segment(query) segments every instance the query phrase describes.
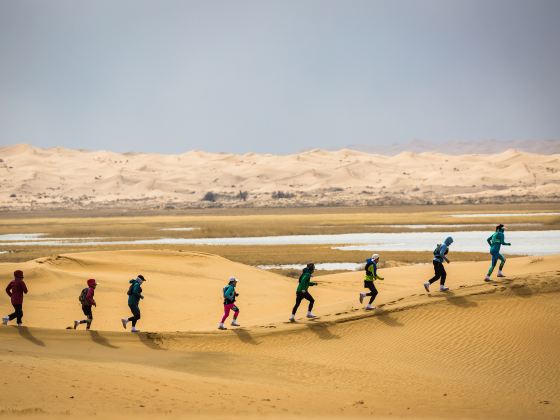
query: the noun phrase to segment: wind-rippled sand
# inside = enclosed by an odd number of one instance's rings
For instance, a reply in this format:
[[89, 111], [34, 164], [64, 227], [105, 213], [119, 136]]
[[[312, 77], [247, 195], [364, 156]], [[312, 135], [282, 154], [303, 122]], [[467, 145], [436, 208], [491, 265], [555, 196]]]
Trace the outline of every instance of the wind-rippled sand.
[[[509, 258], [506, 268], [507, 278], [489, 285], [481, 281], [488, 264], [459, 262], [448, 265], [450, 294], [425, 293], [421, 283], [432, 274], [430, 264], [382, 269], [385, 281], [379, 283], [378, 312], [365, 312], [358, 306], [357, 295], [362, 289], [362, 273], [347, 273], [316, 277], [319, 285], [313, 289], [319, 319], [312, 322], [285, 323], [292, 307], [296, 281], [208, 254], [141, 250], [71, 254], [18, 264], [0, 264], [0, 278], [7, 280], [16, 267], [24, 269], [30, 293], [25, 303], [25, 322], [31, 328], [0, 327], [0, 357], [2, 361], [0, 416], [52, 418], [94, 416], [136, 418], [213, 418], [226, 416], [236, 418], [364, 417], [509, 418], [557, 418], [560, 414], [560, 318], [560, 256]], [[126, 314], [126, 280], [142, 271], [148, 280], [144, 286], [143, 318], [138, 325], [146, 332], [136, 335], [123, 331], [118, 319]], [[230, 274], [238, 275], [242, 329], [220, 332], [215, 330], [221, 311], [221, 288]], [[92, 276], [99, 280], [93, 332], [64, 330], [80, 313], [77, 296], [86, 279]], [[9, 303], [5, 296], [0, 302], [0, 312], [6, 313]]]

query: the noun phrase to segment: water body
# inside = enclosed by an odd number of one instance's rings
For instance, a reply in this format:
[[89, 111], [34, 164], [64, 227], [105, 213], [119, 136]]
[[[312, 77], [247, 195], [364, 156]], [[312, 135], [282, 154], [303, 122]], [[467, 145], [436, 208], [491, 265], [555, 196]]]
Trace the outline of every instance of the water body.
[[201, 228], [193, 227], [176, 227], [174, 228], [161, 228], [160, 231], [192, 231], [200, 229]]
[[[278, 245], [342, 245], [335, 248], [344, 250], [395, 251], [432, 251], [436, 244], [442, 242], [448, 234], [447, 232], [400, 232], [398, 233], [366, 233], [276, 236], [254, 237], [196, 238], [167, 238], [115, 241], [86, 240], [81, 242], [76, 242], [54, 238], [45, 238], [36, 241], [32, 240], [0, 243], [1, 247], [16, 246], [68, 246], [129, 245], [236, 245], [255, 246]], [[506, 240], [514, 244], [510, 247], [504, 247], [504, 252], [508, 254], [533, 255], [560, 254], [560, 229], [549, 231], [516, 231], [506, 232]], [[455, 242], [452, 246], [452, 251], [479, 252], [488, 252], [487, 237], [493, 232], [493, 228], [483, 231], [472, 231], [452, 232]]]
[[539, 213], [487, 213], [465, 214], [455, 214], [449, 215], [450, 217], [461, 218], [471, 218], [494, 217], [535, 217], [552, 216], [556, 216], [560, 215], [560, 212], [543, 212]]
[[[407, 229], [438, 229], [443, 228], [447, 229], [454, 228], [463, 228], [467, 227], [476, 228], [494, 228], [497, 224], [490, 223], [486, 224], [419, 224], [409, 225], [405, 224], [379, 225], [366, 225], [369, 227], [385, 227]], [[511, 227], [531, 227], [542, 226], [544, 223], [510, 223], [506, 226]]]
[[[315, 263], [316, 270], [333, 271], [341, 270], [354, 271], [363, 270], [365, 263], [358, 263], [348, 262], [346, 263]], [[306, 264], [283, 264], [279, 265], [258, 265], [257, 267], [264, 270], [281, 269], [285, 270], [289, 269], [302, 270], [306, 267]]]

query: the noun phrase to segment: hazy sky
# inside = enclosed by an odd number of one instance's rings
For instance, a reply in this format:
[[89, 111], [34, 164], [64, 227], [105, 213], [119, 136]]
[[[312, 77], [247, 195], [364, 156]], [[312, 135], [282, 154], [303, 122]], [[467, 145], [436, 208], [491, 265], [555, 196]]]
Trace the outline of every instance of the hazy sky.
[[375, 145], [413, 140], [560, 139], [560, 0], [385, 0], [298, 0], [256, 1], [94, 0], [0, 0], [0, 145], [24, 142], [43, 147], [57, 146], [122, 151], [153, 151], [171, 153], [197, 149], [210, 151], [287, 153], [310, 148], [339, 148], [351, 144]]

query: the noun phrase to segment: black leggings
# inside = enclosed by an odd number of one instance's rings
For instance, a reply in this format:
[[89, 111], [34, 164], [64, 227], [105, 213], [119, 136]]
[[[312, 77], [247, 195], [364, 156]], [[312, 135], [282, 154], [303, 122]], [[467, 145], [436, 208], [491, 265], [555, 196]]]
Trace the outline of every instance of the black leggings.
[[135, 327], [137, 322], [141, 317], [141, 315], [140, 310], [138, 305], [130, 304], [129, 303], [129, 307], [133, 315], [133, 316], [128, 318], [128, 320], [132, 322], [132, 326]]
[[22, 322], [23, 315], [22, 304], [13, 304], [14, 309], [15, 309], [14, 313], [13, 313], [8, 316], [10, 321], [16, 318], [17, 318], [17, 324], [21, 324]]
[[369, 304], [371, 305], [375, 299], [378, 293], [373, 281], [364, 281], [364, 287], [370, 290], [370, 293], [367, 293], [366, 296], [370, 296]]
[[435, 282], [439, 279], [440, 279], [440, 283], [442, 286], [445, 284], [446, 276], [446, 272], [442, 262], [437, 261], [433, 261], [435, 275], [429, 281], [430, 285], [431, 284]]
[[296, 302], [291, 314], [295, 315], [297, 311], [302, 300], [305, 299], [309, 301], [308, 311], [311, 312], [313, 308], [314, 302], [314, 298], [310, 295], [308, 291], [304, 291], [300, 292], [296, 292]]

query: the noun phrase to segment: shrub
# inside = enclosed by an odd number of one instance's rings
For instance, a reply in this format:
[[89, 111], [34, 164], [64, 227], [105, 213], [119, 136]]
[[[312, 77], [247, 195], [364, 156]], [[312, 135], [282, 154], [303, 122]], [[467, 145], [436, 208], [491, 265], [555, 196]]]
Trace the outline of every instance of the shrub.
[[211, 191], [210, 191], [206, 193], [202, 199], [202, 201], [205, 201], [214, 202], [217, 200], [218, 196], [217, 194]]

